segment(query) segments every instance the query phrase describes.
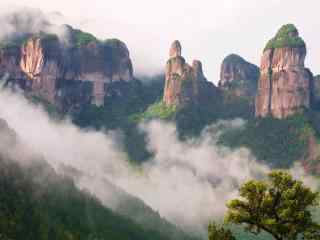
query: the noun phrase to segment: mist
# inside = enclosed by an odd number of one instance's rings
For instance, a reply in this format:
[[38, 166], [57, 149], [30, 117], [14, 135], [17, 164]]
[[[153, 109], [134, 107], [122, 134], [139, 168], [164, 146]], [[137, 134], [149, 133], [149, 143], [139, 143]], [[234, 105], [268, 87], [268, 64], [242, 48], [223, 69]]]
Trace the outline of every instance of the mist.
[[16, 8], [5, 8], [0, 11], [0, 20], [1, 26], [0, 37], [0, 41], [10, 42], [14, 38], [18, 38], [26, 34], [37, 34], [41, 32], [44, 32], [48, 34], [54, 34], [58, 36], [62, 43], [68, 44], [69, 38], [67, 27], [62, 24], [56, 24], [63, 17], [56, 13], [47, 14], [38, 9], [34, 8], [27, 8], [29, 7], [22, 8], [18, 7]]
[[[116, 131], [111, 132], [97, 131], [90, 129], [80, 129], [72, 124], [69, 119], [59, 120], [51, 119], [42, 108], [29, 102], [19, 93], [14, 93], [7, 89], [0, 89], [0, 118], [6, 120], [11, 128], [17, 133], [23, 145], [23, 151], [14, 149], [9, 146], [4, 147], [11, 150], [14, 155], [24, 161], [31, 161], [33, 152], [39, 154], [59, 173], [63, 174], [62, 168], [69, 167], [81, 173], [74, 177], [75, 182], [79, 189], [88, 191], [96, 196], [105, 206], [116, 210], [120, 195], [114, 195], [110, 186], [111, 184], [140, 199], [168, 220], [186, 229], [204, 229], [210, 220], [222, 218], [226, 209], [225, 205], [227, 201], [237, 196], [239, 187], [244, 181], [254, 178], [260, 178], [268, 172], [269, 168], [257, 162], [248, 149], [242, 148], [233, 150], [217, 145], [217, 138], [224, 128], [238, 128], [243, 126], [244, 121], [240, 119], [219, 122], [206, 128], [200, 137], [191, 139], [183, 142], [178, 139], [176, 129], [173, 124], [155, 120], [141, 125], [140, 129], [147, 134], [147, 148], [154, 153], [154, 157], [140, 166], [130, 164], [127, 156], [123, 149], [120, 133]], [[297, 177], [302, 177], [301, 167], [296, 166], [295, 172]], [[310, 183], [315, 182], [310, 178]]]
[[[148, 139], [148, 148], [155, 153], [155, 157], [138, 168], [129, 164], [116, 132], [107, 133], [90, 130], [80, 130], [68, 120], [56, 121], [50, 119], [43, 109], [31, 104], [20, 95], [14, 94], [7, 90], [0, 90], [0, 118], [4, 118], [29, 149], [42, 155], [55, 169], [59, 170], [59, 165], [69, 166], [83, 173], [83, 178], [76, 179], [78, 186], [91, 192], [101, 199], [103, 203], [109, 207], [116, 208], [116, 202], [103, 186], [103, 181], [106, 180], [139, 198], [169, 220], [182, 226], [192, 226], [206, 224], [212, 217], [221, 217], [225, 209], [225, 202], [237, 194], [237, 188], [244, 180], [252, 178], [266, 170], [266, 167], [257, 164], [248, 150], [242, 149], [234, 151], [225, 148], [217, 147], [215, 139], [210, 137], [215, 128], [214, 126], [204, 132], [200, 138], [184, 142], [178, 140], [175, 127], [171, 124], [155, 121], [141, 126], [141, 130], [146, 132]], [[238, 125], [243, 123], [239, 120], [233, 122], [220, 124]]]
[[183, 4], [179, 1], [162, 0], [158, 2], [143, 0], [130, 2], [123, 0], [114, 1], [110, 3], [102, 0], [93, 0], [89, 3], [85, 0], [71, 0], [67, 1], [59, 0], [51, 1], [31, 0], [0, 1], [0, 16], [6, 8], [17, 9], [33, 8], [40, 9], [47, 18], [54, 23], [61, 24], [67, 23], [78, 28], [88, 31], [102, 39], [111, 38], [118, 38], [127, 44], [133, 63], [136, 76], [157, 74], [164, 71], [164, 67], [168, 57], [168, 53], [171, 42], [177, 38], [181, 41], [183, 49], [182, 54], [190, 64], [194, 58], [202, 61], [205, 74], [208, 80], [217, 83], [219, 79], [220, 65], [225, 56], [231, 53], [235, 53], [240, 55], [250, 62], [260, 66], [260, 58], [265, 45], [270, 38], [272, 38], [281, 25], [288, 23], [294, 23], [298, 28], [307, 45], [308, 52], [305, 65], [315, 74], [320, 72], [318, 64], [320, 48], [318, 41], [320, 32], [313, 30], [320, 27], [320, 23], [313, 20], [318, 18], [319, 0], [310, 0], [304, 4], [298, 1], [282, 0], [283, 1], [273, 0], [263, 2], [254, 0], [241, 1], [233, 0], [217, 1], [201, 0], [197, 2], [185, 0]]

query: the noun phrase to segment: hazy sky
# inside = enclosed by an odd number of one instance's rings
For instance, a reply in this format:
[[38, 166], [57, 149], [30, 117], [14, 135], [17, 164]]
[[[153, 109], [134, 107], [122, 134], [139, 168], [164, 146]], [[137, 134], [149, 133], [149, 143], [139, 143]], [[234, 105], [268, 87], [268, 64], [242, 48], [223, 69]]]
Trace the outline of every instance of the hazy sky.
[[11, 5], [38, 8], [46, 12], [58, 11], [65, 16], [67, 21], [85, 30], [91, 31], [99, 37], [104, 38], [117, 37], [127, 43], [133, 59], [136, 72], [151, 73], [162, 70], [167, 59], [169, 46], [173, 40], [179, 39], [183, 47], [183, 54], [189, 63], [196, 58], [203, 62], [205, 73], [209, 80], [216, 82], [219, 78], [219, 71], [221, 62], [225, 56], [231, 53], [237, 53], [249, 61], [259, 65], [260, 57], [267, 40], [271, 38], [282, 24], [290, 22], [296, 24], [307, 44], [308, 52], [306, 64], [315, 74], [320, 73], [320, 46], [319, 42], [320, 32], [319, 10], [320, 4], [319, 0], [300, 1], [296, 0], [270, 0], [266, 1], [250, 0], [203, 0], [193, 1], [163, 0], [159, 1], [151, 0], [137, 0], [133, 1], [117, 0], [112, 1], [104, 0], [56, 0], [52, 1], [40, 0], [1, 0], [0, 9]]

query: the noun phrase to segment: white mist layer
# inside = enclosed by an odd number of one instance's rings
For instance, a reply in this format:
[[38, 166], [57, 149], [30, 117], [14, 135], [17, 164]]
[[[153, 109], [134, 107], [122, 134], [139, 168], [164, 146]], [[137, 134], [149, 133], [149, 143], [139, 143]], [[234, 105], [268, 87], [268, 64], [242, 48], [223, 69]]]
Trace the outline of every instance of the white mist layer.
[[0, 10], [0, 20], [1, 26], [0, 37], [0, 41], [10, 41], [12, 37], [16, 37], [26, 33], [31, 34], [42, 32], [49, 34], [54, 34], [58, 36], [62, 43], [68, 44], [69, 40], [69, 35], [67, 27], [61, 24], [56, 25], [62, 17], [54, 13], [44, 13], [38, 9], [28, 8], [6, 8]]
[[210, 219], [222, 217], [225, 210], [225, 202], [237, 196], [238, 187], [246, 180], [257, 177], [268, 171], [267, 167], [257, 163], [248, 150], [242, 149], [232, 151], [216, 144], [216, 138], [222, 128], [240, 127], [244, 122], [240, 120], [219, 123], [206, 129], [201, 137], [185, 142], [178, 140], [175, 127], [171, 124], [155, 121], [142, 125], [141, 129], [146, 132], [148, 139], [148, 148], [155, 153], [155, 157], [138, 168], [128, 164], [126, 155], [122, 150], [116, 133], [107, 134], [90, 130], [81, 130], [68, 121], [53, 121], [41, 108], [31, 104], [24, 98], [7, 90], [0, 90], [0, 117], [6, 120], [9, 125], [28, 146], [31, 150], [41, 154], [55, 169], [59, 169], [59, 165], [70, 166], [85, 174], [81, 178], [75, 178], [78, 188], [87, 190], [96, 195], [106, 206], [116, 209], [117, 200], [110, 190], [108, 182], [110, 182], [142, 200], [169, 220], [183, 227], [192, 227], [206, 225]]

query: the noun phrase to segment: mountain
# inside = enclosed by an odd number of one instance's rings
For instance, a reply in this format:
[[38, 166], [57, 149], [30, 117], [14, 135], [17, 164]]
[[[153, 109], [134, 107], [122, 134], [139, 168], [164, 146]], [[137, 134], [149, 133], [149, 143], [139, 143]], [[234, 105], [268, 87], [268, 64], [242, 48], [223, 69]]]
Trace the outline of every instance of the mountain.
[[[261, 65], [261, 76], [258, 67], [248, 62], [238, 55], [231, 54], [222, 61], [219, 86], [217, 87], [206, 79], [203, 73], [201, 61], [196, 60], [190, 66], [182, 56], [182, 47], [179, 41], [174, 41], [169, 50], [169, 59], [166, 64], [165, 74], [149, 79], [138, 80], [133, 77], [129, 55], [125, 45], [117, 40], [102, 42], [90, 34], [76, 30], [68, 26], [67, 31], [73, 37], [69, 46], [64, 48], [63, 42], [59, 39], [45, 35], [28, 37], [26, 42], [18, 47], [4, 47], [2, 51], [7, 55], [11, 51], [20, 53], [37, 52], [32, 49], [43, 49], [38, 52], [45, 52], [46, 60], [41, 69], [65, 69], [67, 73], [78, 68], [77, 75], [71, 74], [76, 80], [66, 77], [59, 79], [60, 85], [55, 84], [56, 78], [52, 77], [50, 71], [44, 71], [34, 77], [56, 86], [51, 92], [55, 99], [53, 103], [34, 86], [34, 88], [21, 84], [26, 93], [32, 95], [32, 101], [36, 95], [38, 101], [54, 107], [62, 116], [69, 115], [75, 124], [81, 127], [91, 127], [108, 130], [121, 129], [124, 134], [124, 148], [132, 161], [139, 162], [146, 161], [153, 155], [146, 147], [147, 138], [139, 129], [139, 123], [153, 119], [159, 119], [176, 122], [179, 135], [182, 139], [199, 135], [205, 127], [221, 119], [243, 118], [249, 121], [243, 131], [233, 133], [232, 137], [222, 135], [221, 143], [233, 147], [245, 146], [252, 150], [258, 159], [270, 163], [275, 166], [288, 166], [298, 160], [318, 159], [317, 154], [312, 153], [316, 146], [315, 136], [320, 130], [317, 123], [317, 114], [313, 113], [305, 115], [300, 111], [310, 107], [313, 94], [313, 79], [309, 70], [304, 67], [306, 48], [304, 41], [299, 37], [297, 29], [292, 25], [284, 25], [267, 45], [264, 50]], [[28, 53], [20, 60], [4, 56], [1, 66], [8, 72], [13, 72], [17, 76], [21, 74], [32, 83], [31, 79], [22, 70], [21, 66], [33, 66]], [[94, 101], [94, 90], [90, 86], [97, 78], [89, 78], [96, 75], [91, 72], [98, 72], [100, 79], [110, 77], [113, 81], [104, 83], [105, 89], [102, 106]], [[101, 50], [109, 47], [113, 49], [110, 54]], [[62, 63], [56, 60], [61, 55], [66, 56]], [[84, 63], [86, 59], [91, 59], [92, 66]], [[264, 121], [254, 117], [255, 113], [259, 117], [267, 117]], [[21, 82], [9, 77], [7, 82]], [[50, 47], [62, 51], [49, 51]], [[283, 119], [283, 121], [277, 121], [271, 117]], [[99, 72], [100, 67], [107, 71]], [[299, 150], [293, 147], [288, 146], [299, 146]], [[257, 92], [256, 105], [254, 99]], [[292, 115], [292, 120], [286, 118]], [[300, 112], [302, 117], [296, 116]]]
[[[14, 87], [18, 85], [29, 99], [56, 111], [62, 117], [70, 117], [74, 124], [82, 128], [91, 128], [108, 130], [122, 130], [124, 150], [128, 153], [129, 159], [137, 164], [152, 159], [153, 153], [146, 147], [148, 139], [139, 127], [140, 123], [154, 119], [159, 119], [175, 123], [181, 141], [192, 139], [200, 135], [207, 126], [221, 120], [240, 118], [247, 120], [240, 128], [225, 129], [219, 136], [218, 143], [233, 149], [244, 147], [249, 148], [256, 158], [273, 168], [291, 168], [295, 162], [301, 162], [307, 171], [319, 174], [319, 165], [320, 113], [317, 112], [320, 88], [319, 79], [313, 78], [311, 73], [304, 65], [306, 53], [306, 45], [292, 24], [282, 26], [276, 36], [269, 41], [263, 52], [260, 69], [234, 53], [228, 56], [222, 61], [219, 85], [217, 87], [204, 76], [202, 62], [196, 59], [189, 65], [182, 56], [182, 44], [177, 40], [172, 43], [163, 74], [139, 80], [135, 78], [128, 48], [122, 41], [115, 39], [102, 41], [90, 34], [66, 25], [58, 27], [66, 33], [67, 38], [43, 31], [33, 32], [22, 32], [4, 40], [0, 46], [0, 77], [4, 79], [7, 86]], [[4, 210], [0, 209], [0, 237], [12, 239], [97, 239], [106, 238], [133, 239], [166, 239], [170, 240], [191, 239], [185, 233], [162, 217], [142, 201], [130, 195], [108, 182], [104, 183], [118, 201], [118, 207], [110, 209], [90, 194], [77, 189], [74, 182], [73, 169], [67, 169], [62, 173], [53, 169], [40, 157], [33, 159], [32, 164], [21, 167], [21, 159], [15, 159], [10, 152], [15, 150], [6, 146], [14, 146], [18, 138], [5, 121], [0, 121], [0, 133], [8, 132], [0, 137], [0, 188], [5, 189], [7, 194], [0, 193], [1, 200], [4, 205]], [[35, 229], [31, 234], [28, 229]], [[37, 177], [40, 172], [40, 182]]]
[[220, 79], [218, 85], [220, 89], [221, 89], [232, 97], [245, 97], [254, 98], [257, 92], [257, 85], [260, 73], [259, 68], [255, 65], [248, 62], [240, 56], [235, 54], [229, 54], [223, 61], [221, 67], [220, 75]]
[[221, 136], [221, 142], [231, 147], [246, 146], [254, 153], [258, 160], [263, 161], [273, 167], [287, 168], [291, 166], [296, 162], [302, 162], [305, 167], [309, 171], [317, 169], [319, 165], [319, 151], [315, 150], [319, 147], [317, 140], [320, 136], [319, 126], [318, 122], [319, 118], [319, 114], [313, 110], [313, 93], [315, 90], [313, 82], [313, 77], [310, 71], [304, 67], [304, 62], [306, 54], [306, 44], [300, 36], [295, 26], [290, 23], [281, 27], [274, 38], [269, 41], [265, 48], [261, 59], [260, 76], [258, 84], [258, 90], [255, 105], [255, 112], [256, 118], [250, 119], [243, 129], [227, 132]]
[[320, 106], [320, 75], [316, 75], [314, 76], [313, 89], [313, 93], [312, 91], [313, 97], [313, 108], [317, 110], [319, 110]]
[[191, 104], [199, 103], [204, 98], [208, 95], [216, 94], [217, 90], [215, 86], [211, 83], [207, 81], [203, 73], [202, 68], [202, 64], [200, 61], [196, 60], [193, 61], [192, 66], [189, 65], [181, 55], [182, 48], [180, 42], [176, 40], [172, 44], [169, 53], [169, 59], [166, 65], [166, 72], [165, 85], [163, 97], [163, 101], [167, 106], [171, 106], [182, 107]]
[[33, 96], [41, 98], [65, 111], [90, 103], [94, 104], [98, 106], [104, 105], [105, 96], [109, 94], [113, 88], [113, 84], [120, 82], [127, 83], [134, 81], [133, 74], [133, 69], [128, 49], [124, 43], [116, 39], [99, 40], [92, 35], [88, 33], [75, 29], [67, 25], [59, 26], [65, 33], [67, 40], [57, 35], [41, 31], [34, 33], [28, 33], [20, 34], [18, 38], [13, 36], [0, 44], [0, 77], [5, 78], [7, 83], [16, 84]]
[[0, 119], [0, 189], [4, 190], [0, 192], [1, 207], [0, 212], [0, 239], [25, 239], [29, 240], [60, 239], [105, 239], [109, 238], [132, 239], [157, 239], [161, 240], [178, 239], [192, 239], [178, 228], [164, 219], [141, 201], [110, 184], [104, 185], [113, 193], [112, 196], [119, 201], [117, 209], [109, 209], [88, 192], [80, 191], [76, 186], [74, 180], [75, 171], [64, 166], [64, 172], [59, 168], [59, 173], [54, 169], [40, 156], [36, 153], [32, 153], [24, 145], [16, 134], [5, 121]]
[[292, 24], [288, 24], [281, 27], [278, 31], [275, 37], [268, 42], [263, 52], [263, 55], [261, 59], [261, 75], [259, 81], [258, 92], [256, 100], [256, 117], [263, 117], [270, 115], [276, 118], [285, 118], [296, 113], [305, 108], [310, 108], [313, 76], [309, 69], [305, 68], [304, 63], [306, 55], [306, 45], [302, 38], [299, 35], [297, 28]]

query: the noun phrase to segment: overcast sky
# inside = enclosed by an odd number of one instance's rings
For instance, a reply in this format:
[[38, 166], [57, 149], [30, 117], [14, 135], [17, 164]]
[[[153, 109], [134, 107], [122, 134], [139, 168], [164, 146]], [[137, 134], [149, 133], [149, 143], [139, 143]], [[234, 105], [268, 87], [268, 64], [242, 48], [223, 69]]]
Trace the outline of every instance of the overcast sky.
[[219, 81], [219, 71], [221, 62], [225, 56], [231, 53], [237, 53], [249, 61], [258, 65], [264, 46], [282, 24], [293, 23], [298, 27], [301, 36], [305, 39], [308, 50], [306, 65], [316, 74], [320, 73], [320, 45], [319, 41], [320, 33], [319, 9], [320, 5], [320, 0], [269, 0], [265, 1], [253, 0], [202, 0], [194, 1], [163, 0], [159, 1], [155, 0], [52, 0], [0, 0], [0, 10], [12, 5], [20, 7], [26, 6], [40, 9], [46, 12], [56, 11], [61, 13], [69, 23], [95, 34], [101, 38], [118, 38], [124, 41], [128, 46], [133, 59], [136, 73], [154, 73], [163, 69], [168, 56], [168, 50], [172, 41], [178, 39], [182, 42], [183, 55], [189, 63], [194, 59], [198, 59], [203, 62], [205, 74], [209, 80], [215, 82]]

